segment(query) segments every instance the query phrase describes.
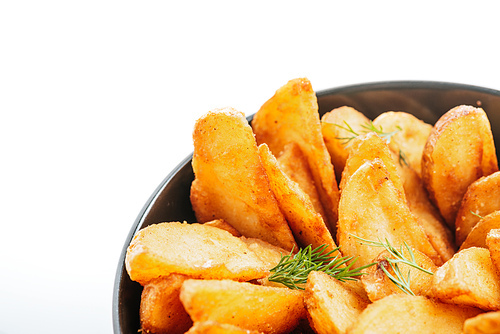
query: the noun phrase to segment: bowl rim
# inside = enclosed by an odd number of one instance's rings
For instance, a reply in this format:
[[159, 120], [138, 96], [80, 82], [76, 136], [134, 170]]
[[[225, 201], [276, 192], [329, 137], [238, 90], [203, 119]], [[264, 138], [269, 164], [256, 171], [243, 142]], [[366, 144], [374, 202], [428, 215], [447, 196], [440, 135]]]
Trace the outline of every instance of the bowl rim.
[[[394, 80], [390, 81], [375, 81], [363, 83], [338, 86], [317, 91], [315, 96], [320, 97], [334, 94], [345, 93], [352, 93], [369, 90], [385, 90], [428, 89], [443, 90], [458, 89], [479, 92], [486, 94], [496, 95], [500, 97], [500, 91], [495, 89], [481, 86], [443, 81], [409, 80]], [[131, 241], [140, 228], [141, 222], [148, 213], [163, 190], [180, 170], [188, 164], [190, 164], [193, 156], [193, 151], [174, 168], [167, 175], [156, 188], [145, 203], [136, 218], [130, 229], [121, 251], [116, 270], [113, 288], [112, 313], [113, 333], [121, 333], [120, 322], [120, 284], [123, 278], [122, 275], [125, 264], [125, 257], [127, 249]], [[246, 117], [249, 122], [252, 120], [254, 113]]]

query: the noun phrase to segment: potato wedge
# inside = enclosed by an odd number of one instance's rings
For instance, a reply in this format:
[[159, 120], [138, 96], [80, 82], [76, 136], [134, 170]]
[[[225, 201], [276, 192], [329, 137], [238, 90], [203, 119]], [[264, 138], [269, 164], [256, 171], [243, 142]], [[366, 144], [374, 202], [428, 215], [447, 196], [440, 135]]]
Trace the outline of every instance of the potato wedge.
[[141, 295], [140, 312], [140, 322], [143, 333], [167, 334], [180, 334], [184, 333], [192, 326], [193, 322], [185, 310], [179, 298], [180, 290], [182, 283], [189, 277], [182, 275], [172, 274], [165, 277], [160, 277], [152, 281], [145, 285]]
[[309, 197], [316, 211], [322, 216], [324, 221], [327, 222], [328, 218], [322, 205], [321, 202], [318, 191], [316, 188], [310, 168], [306, 158], [299, 147], [296, 143], [291, 143], [286, 145], [281, 153], [277, 158], [278, 161], [281, 168], [290, 179], [298, 183], [300, 187]]
[[500, 277], [500, 229], [493, 229], [488, 232], [488, 233], [486, 237], [486, 243], [487, 247], [490, 252], [491, 259], [494, 265], [497, 270], [497, 273]]
[[273, 194], [269, 187], [269, 183], [259, 157], [257, 145], [251, 128], [243, 114], [230, 108], [214, 110], [206, 114], [197, 121], [193, 132], [194, 150], [192, 162], [195, 178], [191, 187], [191, 202], [198, 222], [202, 223], [216, 219], [223, 219], [239, 231], [243, 236], [258, 238], [280, 247], [290, 250], [296, 245], [293, 236]]
[[385, 166], [389, 174], [390, 179], [400, 194], [403, 200], [406, 201], [404, 187], [393, 157], [393, 155], [385, 141], [374, 132], [370, 132], [365, 134], [361, 135], [354, 139], [350, 148], [350, 155], [346, 162], [339, 188], [342, 190], [352, 174], [364, 163], [376, 159], [380, 159]]
[[487, 312], [468, 319], [464, 322], [463, 334], [500, 334], [500, 310], [495, 312]]
[[303, 299], [303, 291], [284, 288], [269, 287], [228, 280], [186, 280], [181, 289], [180, 298], [186, 310], [194, 322], [207, 321], [211, 320], [221, 323], [225, 323], [251, 330], [255, 330], [265, 333], [285, 333], [297, 326], [300, 320], [306, 317], [306, 311]]
[[440, 257], [429, 241], [424, 231], [408, 208], [399, 191], [390, 180], [390, 175], [380, 158], [367, 162], [360, 166], [357, 171], [352, 174], [342, 191], [339, 207], [338, 242], [344, 256], [358, 257], [355, 267], [363, 266], [370, 263], [381, 253], [379, 248], [363, 244], [355, 236], [365, 239], [375, 241], [387, 239], [391, 245], [397, 248], [406, 241], [409, 246], [420, 251], [430, 257], [435, 264], [441, 261]]
[[411, 212], [413, 213], [424, 230], [430, 242], [440, 256], [443, 263], [450, 259], [454, 254], [456, 250], [454, 238], [454, 234], [445, 222], [439, 211], [430, 200], [427, 192], [420, 177], [412, 168], [403, 163], [395, 163], [399, 174], [402, 180], [407, 202]]
[[462, 200], [455, 222], [457, 244], [460, 245], [464, 242], [468, 235], [481, 218], [495, 211], [500, 210], [500, 172], [496, 172], [481, 178], [470, 184]]
[[[392, 294], [401, 294], [406, 293], [393, 283], [384, 272], [382, 268], [383, 266], [391, 275], [396, 276], [392, 268], [387, 260], [396, 258], [384, 249], [374, 261], [378, 264], [365, 269], [366, 275], [361, 276], [361, 281], [370, 300], [373, 302]], [[431, 286], [434, 276], [403, 263], [399, 263], [398, 268], [405, 279], [410, 274], [410, 289], [416, 295], [426, 296]], [[412, 250], [415, 262], [419, 266], [433, 273], [437, 270], [437, 267], [430, 258], [417, 250]], [[398, 248], [405, 257], [411, 260], [411, 255], [404, 246], [402, 249]]]
[[468, 235], [465, 241], [461, 244], [460, 250], [471, 247], [480, 247], [487, 248], [486, 239], [488, 233], [493, 229], [500, 229], [500, 211], [495, 211], [480, 219], [478, 223], [474, 226]]
[[[447, 112], [437, 121], [425, 145], [422, 160], [422, 178], [431, 199], [440, 211], [448, 225], [453, 228], [462, 199], [469, 185], [481, 177], [498, 171], [498, 164], [489, 121], [485, 112], [480, 108], [462, 105], [454, 108]], [[460, 243], [466, 238], [456, 240]]]
[[182, 274], [197, 278], [226, 278], [243, 281], [265, 277], [269, 272], [270, 267], [266, 266], [240, 239], [221, 229], [201, 224], [192, 224], [176, 222], [170, 222], [151, 225], [139, 231], [133, 239], [127, 250], [125, 262], [127, 271], [131, 279], [144, 285], [155, 278], [173, 273]]
[[335, 279], [322, 272], [311, 272], [308, 277], [307, 283], [305, 289], [305, 302], [311, 327], [319, 334], [338, 334], [345, 333], [347, 329], [357, 318], [361, 311], [365, 309], [369, 302], [364, 294], [360, 293], [349, 284], [346, 284]]
[[408, 164], [420, 177], [421, 173], [421, 163], [423, 150], [433, 126], [424, 122], [413, 115], [406, 112], [389, 111], [381, 114], [373, 120], [373, 126], [380, 128], [386, 133], [394, 133], [391, 137], [389, 144], [390, 149], [397, 154], [402, 151]]
[[481, 311], [474, 308], [462, 307], [454, 305], [432, 301], [422, 296], [417, 296], [394, 294], [379, 300], [369, 305], [360, 315], [353, 325], [347, 332], [349, 334], [362, 334], [369, 333], [376, 334], [389, 333], [422, 334], [426, 333], [433, 334], [460, 334], [464, 323], [467, 319], [478, 315]]
[[255, 115], [251, 124], [258, 144], [266, 143], [275, 156], [279, 156], [281, 152], [288, 143], [293, 142], [297, 143], [306, 157], [310, 167], [323, 207], [328, 218], [327, 224], [331, 232], [335, 234], [338, 215], [338, 204], [339, 198], [338, 187], [331, 159], [322, 136], [316, 95], [312, 88], [311, 83], [305, 78], [291, 80], [285, 85], [277, 90], [274, 96], [264, 103]]
[[500, 278], [492, 261], [488, 249], [476, 247], [470, 247], [459, 252], [451, 259], [438, 269], [435, 274], [429, 296], [447, 303], [451, 303], [459, 305], [476, 307], [487, 311], [500, 309]]
[[314, 207], [307, 194], [302, 190], [298, 184], [290, 179], [280, 168], [278, 162], [265, 143], [259, 146], [259, 153], [265, 170], [268, 176], [270, 186], [278, 202], [279, 207], [285, 216], [296, 240], [300, 247], [304, 248], [309, 245], [316, 248], [324, 244], [328, 246], [326, 250], [331, 251], [337, 248], [334, 240], [320, 214], [315, 211]]
[[200, 322], [196, 322], [185, 334], [260, 334], [261, 332], [253, 330], [242, 329], [242, 328], [233, 325], [227, 324], [223, 324], [213, 321], [204, 321]]
[[349, 127], [355, 132], [359, 134], [367, 130], [362, 127], [371, 121], [362, 113], [351, 107], [344, 106], [342, 107], [336, 108], [324, 114], [321, 118], [321, 126], [323, 138], [326, 146], [330, 154], [335, 171], [337, 180], [341, 180], [341, 176], [350, 151], [350, 146], [347, 139], [341, 139], [344, 138], [349, 138], [354, 135], [347, 130]]

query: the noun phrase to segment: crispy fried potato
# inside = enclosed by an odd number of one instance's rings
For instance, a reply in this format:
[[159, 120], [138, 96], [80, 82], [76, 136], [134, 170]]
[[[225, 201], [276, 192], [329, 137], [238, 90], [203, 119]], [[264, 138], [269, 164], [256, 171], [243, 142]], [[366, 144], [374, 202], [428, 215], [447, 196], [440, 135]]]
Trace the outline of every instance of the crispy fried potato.
[[407, 202], [411, 212], [415, 215], [419, 223], [423, 228], [430, 242], [439, 254], [443, 263], [450, 259], [455, 252], [456, 248], [454, 240], [454, 234], [444, 221], [439, 211], [432, 203], [429, 199], [428, 194], [418, 174], [410, 167], [404, 164], [397, 163], [396, 165], [399, 174], [402, 180]]
[[150, 333], [161, 334], [165, 333], [174, 334], [180, 334], [184, 333], [192, 326], [193, 322], [185, 310], [179, 298], [180, 290], [182, 283], [189, 277], [182, 275], [172, 274], [165, 277], [160, 277], [152, 281], [145, 285], [141, 296], [140, 311], [140, 322], [143, 333]]
[[233, 325], [227, 324], [223, 324], [213, 321], [204, 321], [200, 322], [196, 322], [185, 334], [260, 334], [261, 332], [253, 330], [242, 329], [242, 328]]
[[293, 142], [297, 143], [306, 157], [312, 173], [323, 207], [328, 218], [327, 224], [331, 232], [335, 234], [338, 215], [338, 206], [339, 194], [333, 166], [322, 136], [316, 95], [312, 88], [311, 83], [305, 78], [290, 80], [287, 84], [277, 90], [274, 96], [264, 103], [254, 116], [252, 123], [253, 130], [258, 144], [266, 143], [275, 156], [279, 156], [281, 152], [288, 143]]
[[285, 146], [283, 150], [277, 158], [277, 159], [282, 170], [294, 181], [298, 183], [301, 188], [309, 197], [316, 211], [322, 216], [324, 221], [328, 221], [328, 218], [322, 205], [320, 199], [319, 194], [314, 183], [314, 179], [310, 168], [306, 158], [299, 147], [296, 143], [290, 143]]
[[441, 260], [435, 264], [441, 264], [451, 257], [454, 253], [455, 247], [452, 233], [442, 219], [438, 211], [430, 201], [426, 191], [420, 178], [412, 168], [399, 161], [399, 155], [391, 151], [386, 142], [375, 133], [371, 132], [360, 136], [353, 141], [351, 148], [351, 153], [344, 169], [340, 185], [341, 191], [351, 175], [359, 166], [368, 160], [372, 160], [376, 158], [380, 158], [389, 171], [390, 179], [401, 194], [403, 201], [407, 202], [411, 212], [416, 216], [418, 222], [422, 227], [432, 245], [438, 252]]
[[383, 113], [373, 120], [373, 125], [382, 129], [384, 133], [390, 133], [395, 132], [391, 137], [389, 144], [390, 149], [399, 154], [400, 151], [403, 152], [406, 161], [420, 177], [421, 173], [421, 162], [423, 150], [429, 135], [432, 130], [433, 126], [424, 122], [413, 115], [406, 112], [400, 112], [390, 111]]
[[494, 312], [487, 312], [468, 319], [465, 321], [463, 329], [463, 334], [500, 334], [500, 311], [496, 311]]
[[349, 126], [356, 133], [362, 133], [367, 130], [362, 127], [371, 121], [362, 113], [351, 107], [344, 106], [332, 110], [324, 114], [321, 118], [321, 126], [323, 138], [326, 146], [330, 154], [335, 171], [337, 180], [340, 180], [347, 159], [350, 151], [350, 146], [347, 142], [347, 139], [343, 140], [342, 138], [348, 138], [354, 135], [347, 130]]
[[500, 279], [490, 257], [490, 252], [484, 248], [472, 247], [463, 250], [455, 254], [453, 258], [446, 262], [443, 266], [439, 267], [434, 276], [431, 290], [429, 296], [440, 300], [443, 302], [466, 306], [471, 306], [486, 310], [500, 310]]
[[222, 219], [217, 219], [204, 223], [205, 225], [210, 226], [216, 227], [227, 231], [236, 237], [241, 237], [242, 235], [231, 225], [224, 220]]
[[364, 163], [378, 158], [383, 162], [389, 174], [390, 179], [404, 201], [406, 201], [404, 189], [402, 181], [399, 175], [398, 170], [394, 161], [393, 156], [386, 142], [375, 133], [373, 132], [369, 132], [354, 139], [350, 150], [350, 154], [347, 160], [342, 174], [342, 178], [339, 187], [342, 190], [352, 174]]
[[360, 315], [353, 325], [347, 332], [349, 334], [358, 334], [370, 333], [375, 334], [390, 333], [421, 334], [426, 333], [441, 334], [460, 334], [465, 320], [477, 315], [481, 312], [474, 308], [462, 307], [433, 301], [421, 296], [417, 296], [394, 294], [377, 301], [369, 305]]
[[[489, 121], [483, 109], [463, 105], [454, 108], [443, 115], [436, 123], [425, 145], [422, 160], [422, 178], [431, 199], [440, 211], [444, 219], [450, 227], [454, 228], [455, 220], [463, 197], [469, 185], [481, 177], [498, 171], [498, 166], [494, 143]], [[456, 240], [460, 243], [466, 238]]]
[[364, 294], [360, 293], [358, 289], [353, 289], [352, 285], [341, 282], [333, 278], [322, 272], [311, 272], [308, 277], [307, 283], [305, 289], [305, 300], [309, 321], [316, 333], [321, 334], [336, 334], [345, 333], [347, 329], [354, 322], [361, 311], [365, 309], [369, 302]]
[[191, 187], [191, 202], [198, 222], [204, 222], [216, 219], [223, 219], [247, 237], [259, 238], [272, 244], [289, 250], [296, 246], [293, 236], [273, 194], [261, 163], [256, 142], [252, 130], [243, 114], [230, 108], [212, 111], [197, 120], [193, 134], [194, 144], [194, 152], [192, 162], [195, 178]]
[[472, 229], [479, 221], [480, 217], [484, 217], [489, 214], [500, 209], [500, 172], [496, 172], [481, 178], [470, 184], [463, 198], [455, 221], [456, 231], [456, 236], [457, 244], [460, 245], [465, 240]]
[[306, 311], [303, 299], [303, 291], [284, 288], [269, 287], [227, 280], [186, 280], [181, 289], [180, 298], [187, 312], [195, 322], [212, 320], [221, 323], [225, 323], [251, 330], [255, 330], [265, 333], [285, 333], [297, 326], [300, 320], [306, 317]]
[[266, 266], [240, 239], [221, 229], [201, 224], [192, 224], [176, 222], [170, 222], [151, 225], [139, 231], [133, 239], [127, 250], [125, 262], [127, 271], [131, 279], [144, 285], [153, 279], [173, 273], [183, 274], [197, 278], [226, 278], [243, 281], [265, 277], [269, 272], [270, 267]]
[[464, 242], [463, 242], [459, 250], [462, 250], [471, 247], [480, 247], [487, 248], [486, 241], [486, 237], [488, 233], [493, 229], [500, 229], [500, 211], [495, 211], [480, 219], [478, 223], [474, 226]]
[[[368, 274], [361, 276], [361, 281], [370, 300], [373, 302], [392, 294], [405, 293], [394, 284], [383, 271], [382, 266], [392, 275], [396, 276], [390, 264], [387, 260], [395, 257], [385, 250], [374, 260], [377, 264], [364, 270]], [[405, 278], [410, 274], [410, 290], [416, 295], [426, 296], [432, 284], [433, 276], [420, 270], [414, 268], [403, 263], [399, 263], [398, 266], [402, 274]], [[425, 269], [433, 273], [437, 270], [437, 267], [430, 258], [417, 250], [412, 250], [416, 264]], [[404, 246], [401, 253], [408, 258], [412, 257]]]
[[494, 265], [497, 270], [497, 273], [500, 277], [500, 229], [493, 229], [491, 230], [490, 230], [486, 237], [486, 243], [487, 247], [490, 252], [490, 256], [492, 261]]
[[279, 206], [286, 218], [296, 240], [300, 247], [304, 248], [309, 245], [316, 248], [324, 244], [328, 246], [326, 250], [331, 251], [337, 248], [334, 240], [323, 220], [320, 214], [315, 211], [314, 207], [307, 194], [302, 190], [298, 184], [290, 179], [280, 168], [276, 159], [270, 151], [266, 144], [259, 145], [259, 151], [264, 168], [268, 176], [271, 189], [278, 201]]
[[390, 175], [380, 158], [367, 162], [360, 166], [357, 171], [352, 174], [342, 191], [339, 207], [338, 242], [344, 256], [359, 257], [354, 266], [359, 267], [370, 263], [381, 252], [378, 248], [363, 244], [354, 236], [375, 241], [387, 239], [397, 249], [405, 241], [409, 246], [422, 252], [431, 258], [434, 263], [441, 261], [440, 257], [429, 241], [424, 231], [408, 208], [399, 191], [390, 180]]

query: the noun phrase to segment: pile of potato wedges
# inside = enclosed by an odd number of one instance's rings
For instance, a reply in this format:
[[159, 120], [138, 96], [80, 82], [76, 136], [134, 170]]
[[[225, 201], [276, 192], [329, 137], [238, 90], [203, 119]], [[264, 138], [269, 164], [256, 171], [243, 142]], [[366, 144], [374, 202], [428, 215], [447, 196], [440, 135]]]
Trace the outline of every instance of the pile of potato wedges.
[[[491, 127], [485, 110], [462, 104], [444, 113], [435, 124], [428, 124], [404, 111], [385, 111], [373, 120], [348, 105], [334, 109], [320, 116], [314, 90], [307, 78], [297, 78], [280, 87], [249, 121], [242, 112], [229, 108], [211, 110], [196, 121], [193, 133], [194, 150], [192, 164], [195, 178], [191, 186], [190, 198], [196, 222], [159, 222], [138, 231], [128, 248], [125, 263], [130, 278], [143, 286], [140, 309], [141, 332], [149, 333], [500, 333], [500, 175]], [[352, 267], [368, 266], [356, 280], [340, 281], [321, 271], [312, 271], [300, 289], [291, 289], [267, 278], [283, 257], [309, 245], [316, 247], [326, 244], [326, 249], [356, 260]], [[389, 265], [393, 253], [360, 240], [385, 241], [399, 249], [425, 272], [402, 262], [398, 267], [407, 279], [411, 293], [403, 291], [388, 277], [395, 269]]]

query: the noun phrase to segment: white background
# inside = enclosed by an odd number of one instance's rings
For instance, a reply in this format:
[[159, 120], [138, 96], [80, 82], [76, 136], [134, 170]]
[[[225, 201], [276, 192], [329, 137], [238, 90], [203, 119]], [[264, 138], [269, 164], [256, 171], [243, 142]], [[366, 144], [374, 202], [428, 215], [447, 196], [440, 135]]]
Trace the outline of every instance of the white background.
[[112, 333], [111, 307], [114, 278], [124, 241], [139, 211], [160, 182], [180, 161], [192, 152], [191, 133], [195, 119], [214, 107], [232, 106], [251, 115], [282, 85], [292, 78], [308, 76], [315, 90], [358, 83], [388, 80], [431, 80], [457, 82], [500, 89], [498, 46], [498, 10], [482, 2], [444, 2], [324, 1], [226, 1], [2, 1], [0, 5], [0, 333]]

